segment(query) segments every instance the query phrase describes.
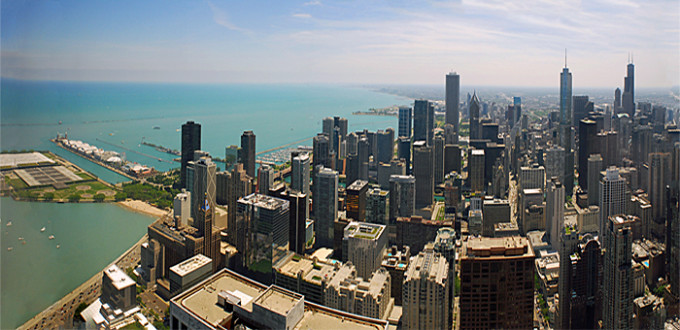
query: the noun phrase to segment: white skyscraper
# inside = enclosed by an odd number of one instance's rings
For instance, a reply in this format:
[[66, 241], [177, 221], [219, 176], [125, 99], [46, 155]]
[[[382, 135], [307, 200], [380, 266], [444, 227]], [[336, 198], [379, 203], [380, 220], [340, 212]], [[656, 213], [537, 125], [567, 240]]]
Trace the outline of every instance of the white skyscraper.
[[305, 194], [309, 194], [310, 186], [310, 159], [308, 153], [302, 153], [297, 156], [293, 158], [292, 162], [291, 177], [291, 189]]
[[560, 249], [559, 238], [560, 240], [560, 231], [564, 226], [564, 214], [565, 192], [565, 187], [557, 180], [550, 180], [546, 188], [546, 211], [545, 215], [546, 231], [550, 238], [550, 243], [554, 249]]
[[413, 257], [404, 276], [404, 281], [402, 289], [402, 326], [406, 329], [451, 329], [450, 315], [451, 311], [450, 300], [450, 291], [449, 266], [447, 260], [442, 255], [431, 250], [426, 250]]
[[[620, 176], [617, 168], [613, 167], [607, 168], [605, 177], [600, 181], [599, 188], [599, 205], [600, 209], [599, 228], [600, 236], [606, 240], [608, 238], [604, 235], [608, 220], [610, 216], [623, 214], [627, 214], [626, 205], [626, 184], [624, 179]], [[607, 242], [603, 242], [605, 246]]]

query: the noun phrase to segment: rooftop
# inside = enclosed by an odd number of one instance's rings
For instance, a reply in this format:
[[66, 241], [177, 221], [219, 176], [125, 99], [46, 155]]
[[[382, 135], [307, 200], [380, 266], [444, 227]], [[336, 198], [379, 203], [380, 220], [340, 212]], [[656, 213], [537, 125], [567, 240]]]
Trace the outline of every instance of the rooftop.
[[212, 260], [208, 257], [201, 254], [198, 254], [194, 256], [171, 267], [170, 270], [180, 276], [185, 276], [185, 275], [210, 263]]
[[345, 189], [347, 190], [351, 190], [358, 191], [362, 189], [366, 186], [368, 185], [368, 181], [362, 180], [355, 180], [350, 186]]
[[524, 256], [529, 256], [534, 257], [534, 252], [529, 248], [529, 243], [526, 238], [517, 236], [512, 236], [510, 237], [503, 237], [495, 238], [483, 237], [473, 238], [475, 237], [468, 238], [467, 247], [462, 252], [462, 258], [468, 258], [487, 257], [498, 258]]
[[291, 292], [285, 291], [276, 286], [273, 286], [268, 289], [260, 296], [255, 299], [252, 303], [259, 305], [280, 315], [287, 315], [288, 313], [299, 301], [305, 299], [301, 295]]
[[261, 194], [254, 193], [240, 199], [239, 202], [256, 206], [262, 208], [270, 210], [275, 210], [284, 207], [290, 203], [285, 200]]
[[0, 155], [0, 168], [11, 168], [26, 165], [51, 164], [55, 163], [55, 162], [42, 154], [38, 152], [34, 152], [30, 153], [1, 154]]
[[116, 289], [121, 290], [130, 286], [135, 285], [135, 282], [116, 265], [112, 265], [111, 267], [107, 268], [103, 273], [110, 279], [112, 283], [116, 288]]
[[385, 227], [384, 225], [375, 224], [362, 222], [356, 222], [352, 221], [345, 228], [345, 238], [353, 238], [374, 240], [380, 236]]

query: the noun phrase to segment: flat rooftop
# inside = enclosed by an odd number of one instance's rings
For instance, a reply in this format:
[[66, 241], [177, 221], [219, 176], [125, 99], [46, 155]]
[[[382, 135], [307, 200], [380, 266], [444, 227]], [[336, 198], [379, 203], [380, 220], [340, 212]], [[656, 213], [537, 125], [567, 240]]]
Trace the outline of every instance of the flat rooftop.
[[282, 207], [290, 202], [285, 200], [261, 194], [254, 193], [240, 199], [239, 202], [253, 205], [262, 208], [270, 210], [275, 210]]
[[384, 225], [360, 222], [350, 222], [345, 229], [345, 237], [373, 240], [377, 238], [381, 233], [385, 227]]
[[350, 186], [345, 189], [347, 190], [351, 190], [358, 191], [364, 188], [368, 183], [367, 181], [363, 180], [355, 180]]
[[121, 290], [127, 287], [135, 285], [135, 282], [124, 272], [116, 265], [112, 265], [111, 267], [107, 268], [103, 273], [110, 279], [112, 283], [116, 288], [116, 289]]
[[182, 262], [171, 267], [170, 270], [180, 276], [184, 276], [189, 273], [206, 265], [213, 261], [208, 257], [201, 254], [198, 254]]
[[304, 299], [302, 295], [284, 291], [273, 285], [271, 288], [267, 290], [252, 303], [259, 305], [280, 315], [287, 315], [290, 310], [294, 308], [299, 301]]
[[529, 243], [526, 238], [518, 236], [513, 236], [509, 237], [489, 238], [488, 237], [468, 238], [467, 245], [462, 252], [462, 257], [474, 258], [479, 257], [487, 257], [496, 258], [524, 256], [529, 256], [534, 257], [534, 253], [529, 247]]
[[15, 169], [14, 173], [22, 179], [30, 187], [58, 184], [64, 184], [84, 180], [82, 178], [63, 166], [45, 166], [43, 167], [36, 167], [21, 169]]
[[0, 168], [4, 169], [9, 168], [13, 168], [22, 166], [41, 165], [53, 164], [56, 162], [51, 159], [38, 152], [34, 152], [30, 153], [1, 154], [0, 155]]

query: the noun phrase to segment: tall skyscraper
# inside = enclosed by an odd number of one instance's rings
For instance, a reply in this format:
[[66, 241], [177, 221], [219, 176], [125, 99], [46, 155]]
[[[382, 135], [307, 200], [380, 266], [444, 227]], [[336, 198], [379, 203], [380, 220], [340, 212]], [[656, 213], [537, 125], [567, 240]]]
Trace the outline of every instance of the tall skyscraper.
[[627, 75], [624, 79], [624, 89], [622, 97], [622, 101], [623, 111], [628, 114], [631, 119], [635, 118], [634, 117], [635, 109], [634, 86], [634, 64], [630, 62], [627, 66]]
[[180, 188], [187, 188], [186, 175], [187, 175], [186, 170], [188, 162], [194, 160], [194, 151], [201, 149], [201, 125], [192, 121], [189, 121], [182, 125], [181, 152], [180, 186]]
[[434, 180], [435, 186], [444, 182], [444, 162], [445, 142], [443, 137], [439, 135], [434, 137], [433, 149], [434, 173]]
[[356, 266], [357, 275], [366, 279], [370, 278], [371, 274], [381, 267], [384, 252], [387, 247], [388, 237], [386, 230], [386, 226], [382, 225], [363, 222], [351, 221], [344, 229], [344, 233], [342, 242], [343, 250], [343, 260], [350, 261]]
[[[207, 157], [203, 157], [196, 161], [193, 166], [194, 172], [193, 188], [191, 194], [192, 203], [191, 208], [192, 215], [196, 220], [197, 211], [204, 206], [204, 201], [207, 198], [211, 206], [215, 204], [216, 186], [216, 164]], [[203, 229], [202, 224], [195, 222], [193, 225], [201, 231]]]
[[633, 327], [633, 275], [631, 258], [633, 237], [632, 224], [632, 218], [621, 215], [611, 215], [607, 220], [607, 225], [604, 233], [605, 239], [604, 271], [602, 283], [602, 293], [603, 297], [602, 306], [602, 321], [604, 329], [628, 329]]
[[454, 133], [454, 139], [451, 141], [447, 141], [447, 143], [454, 144], [458, 143], [459, 125], [459, 106], [460, 102], [459, 98], [460, 92], [460, 77], [457, 73], [453, 72], [446, 75], [446, 110], [445, 123], [453, 125]]
[[[566, 65], [566, 54], [565, 56], [565, 66], [562, 71], [560, 75], [560, 121], [561, 125], [571, 126], [572, 124], [572, 76], [568, 69]], [[562, 146], [567, 150], [567, 146], [563, 144]], [[568, 146], [571, 148], [571, 145]]]
[[582, 96], [573, 96], [572, 102], [573, 110], [573, 121], [572, 125], [576, 128], [577, 132], [580, 131], [579, 122], [587, 117], [590, 112], [594, 111], [594, 106], [593, 102], [589, 101], [589, 97], [586, 95]]
[[412, 258], [404, 276], [404, 281], [402, 289], [402, 326], [406, 329], [451, 329], [452, 323], [450, 322], [451, 304], [450, 288], [452, 279], [449, 278], [449, 264], [442, 255], [431, 250], [425, 250]]
[[603, 160], [600, 154], [592, 154], [588, 157], [587, 164], [588, 169], [587, 174], [588, 187], [590, 187], [590, 191], [588, 193], [588, 205], [599, 205], [599, 189], [600, 173], [603, 168]]
[[415, 179], [413, 176], [399, 175], [392, 175], [390, 178], [389, 205], [390, 211], [389, 213], [390, 223], [393, 223], [397, 217], [410, 217], [415, 214]]
[[615, 90], [614, 102], [613, 107], [614, 105], [614, 114], [618, 114], [621, 110], [622, 106], [621, 96], [621, 92], [620, 88], [617, 87]]
[[256, 139], [255, 134], [251, 131], [244, 131], [241, 137], [241, 150], [240, 161], [244, 166], [246, 173], [250, 176], [254, 178], [255, 176], [256, 150]]
[[388, 128], [384, 130], [378, 130], [376, 133], [377, 151], [377, 155], [374, 156], [375, 162], [376, 164], [383, 163], [388, 164], [393, 157], [394, 153], [394, 131], [392, 128]]
[[292, 161], [291, 178], [291, 183], [290, 187], [294, 190], [308, 195], [310, 191], [310, 159], [308, 153], [301, 153], [294, 157]]
[[330, 168], [332, 167], [330, 156], [330, 149], [329, 136], [324, 133], [319, 133], [313, 139], [313, 165], [315, 169], [319, 165]]
[[389, 224], [388, 218], [389, 214], [389, 190], [382, 190], [378, 188], [372, 188], [368, 190], [366, 204], [366, 222], [387, 225]]
[[289, 191], [282, 193], [282, 198], [287, 200], [289, 203], [289, 239], [289, 250], [299, 254], [305, 254], [307, 240], [306, 237], [306, 222], [309, 216], [308, 195], [297, 191]]
[[328, 168], [321, 168], [316, 175], [314, 185], [313, 206], [315, 223], [316, 239], [316, 245], [320, 247], [325, 247], [332, 248], [334, 235], [334, 223], [338, 216], [338, 173]]
[[398, 159], [404, 159], [405, 163], [406, 174], [412, 174], [411, 165], [411, 142], [410, 138], [400, 137], [398, 140]]
[[434, 125], [434, 109], [431, 103], [426, 100], [416, 100], [413, 111], [414, 111], [414, 128], [413, 135], [414, 141], [426, 141], [426, 145], [430, 146], [432, 142]]
[[413, 157], [414, 161], [413, 166], [413, 173], [416, 180], [415, 184], [416, 192], [415, 197], [416, 207], [418, 209], [429, 206], [433, 203], [434, 183], [433, 148], [426, 145], [426, 142], [421, 140], [414, 143], [413, 146]]
[[670, 181], [670, 154], [668, 153], [655, 152], [649, 154], [648, 158], [649, 170], [649, 177], [648, 179], [649, 189], [648, 193], [650, 201], [652, 205], [652, 216], [655, 222], [660, 224], [660, 227], [663, 227], [666, 214], [666, 194], [664, 188]]
[[484, 181], [485, 171], [485, 151], [482, 149], [469, 149], [468, 178], [471, 192], [484, 192], [485, 190]]
[[[224, 174], [227, 178], [226, 187], [226, 203], [228, 210], [237, 210], [239, 199], [252, 193], [252, 177], [248, 176], [243, 168], [243, 164], [237, 162], [232, 169], [232, 171]], [[236, 247], [243, 246], [244, 233], [237, 230], [239, 230], [237, 222], [236, 212], [228, 212], [228, 220], [227, 225], [229, 242]]]
[[529, 329], [533, 327], [533, 318], [534, 300], [533, 287], [535, 267], [534, 262], [534, 253], [526, 238], [517, 236], [498, 238], [470, 238], [460, 251], [460, 267], [460, 329]]
[[597, 135], [597, 129], [596, 124], [593, 120], [587, 119], [579, 120], [579, 136], [578, 159], [578, 170], [579, 176], [578, 181], [581, 188], [586, 191], [591, 192], [588, 183], [588, 159], [590, 155], [594, 153], [595, 142]]
[[[558, 289], [560, 293], [557, 328], [572, 329], [595, 329], [601, 317], [601, 292], [602, 260], [600, 242], [590, 234], [582, 235], [575, 231], [568, 233], [564, 232], [567, 244], [563, 241], [564, 248], [560, 253], [560, 272]], [[572, 241], [577, 236], [581, 236], [577, 241]]]
[[258, 189], [259, 193], [265, 195], [269, 195], [270, 189], [273, 188], [274, 178], [274, 172], [272, 167], [266, 164], [264, 164], [258, 168], [258, 174], [257, 179]]
[[347, 206], [346, 213], [347, 217], [352, 219], [355, 221], [359, 221], [363, 222], [365, 220], [366, 212], [366, 201], [368, 189], [368, 182], [363, 180], [356, 180], [346, 188], [346, 202]]
[[600, 210], [599, 231], [600, 235], [604, 240], [603, 245], [607, 246], [608, 242], [606, 242], [607, 236], [605, 230], [610, 216], [627, 213], [626, 206], [626, 182], [619, 174], [619, 170], [614, 167], [608, 167], [605, 176], [600, 182], [599, 187], [599, 203]]
[[482, 131], [481, 133], [480, 112], [480, 108], [481, 108], [479, 99], [477, 96], [475, 91], [471, 99], [469, 106], [469, 120], [470, 140], [481, 139]]
[[399, 110], [398, 119], [398, 137], [406, 137], [411, 138], [412, 120], [412, 108], [405, 106], [400, 106], [398, 112]]
[[564, 170], [563, 172], [565, 161], [565, 149], [559, 146], [550, 146], [546, 151], [545, 157], [545, 161], [546, 179], [548, 180], [553, 177], [557, 177], [560, 182], [564, 182]]
[[565, 187], [557, 180], [553, 178], [548, 183], [546, 189], [546, 210], [545, 214], [546, 234], [549, 235], [549, 241], [554, 249], [559, 249], [560, 246], [559, 241], [560, 230], [564, 228], [564, 214], [565, 192]]

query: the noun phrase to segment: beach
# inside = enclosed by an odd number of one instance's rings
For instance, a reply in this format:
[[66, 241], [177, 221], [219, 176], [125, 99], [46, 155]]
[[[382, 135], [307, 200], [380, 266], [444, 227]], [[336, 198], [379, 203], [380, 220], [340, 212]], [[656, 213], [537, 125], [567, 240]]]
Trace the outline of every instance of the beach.
[[166, 211], [155, 207], [145, 202], [137, 200], [128, 200], [124, 201], [117, 202], [117, 204], [131, 211], [140, 213], [148, 215], [154, 217], [161, 217], [169, 213], [171, 211]]

